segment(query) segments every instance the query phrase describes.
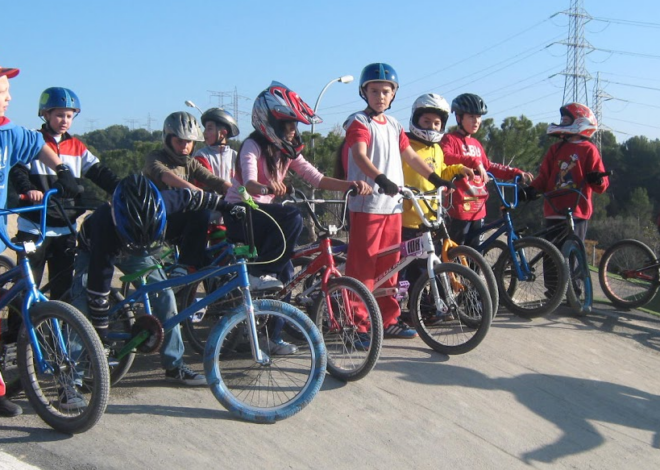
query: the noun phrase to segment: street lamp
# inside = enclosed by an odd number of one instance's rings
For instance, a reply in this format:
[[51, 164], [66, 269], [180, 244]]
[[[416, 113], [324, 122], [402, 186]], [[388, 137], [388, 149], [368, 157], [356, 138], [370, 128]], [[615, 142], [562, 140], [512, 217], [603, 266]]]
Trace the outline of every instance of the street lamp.
[[[314, 113], [316, 114], [322, 97], [326, 90], [335, 82], [348, 83], [352, 82], [355, 78], [351, 75], [345, 75], [334, 79], [327, 83], [319, 95], [316, 101], [314, 108]], [[311, 137], [310, 146], [312, 150], [312, 158], [314, 153], [314, 133], [315, 123], [312, 123], [311, 130]]]
[[203, 114], [203, 111], [198, 107], [191, 101], [190, 100], [186, 100], [185, 103], [186, 106], [197, 109], [200, 113], [201, 114]]

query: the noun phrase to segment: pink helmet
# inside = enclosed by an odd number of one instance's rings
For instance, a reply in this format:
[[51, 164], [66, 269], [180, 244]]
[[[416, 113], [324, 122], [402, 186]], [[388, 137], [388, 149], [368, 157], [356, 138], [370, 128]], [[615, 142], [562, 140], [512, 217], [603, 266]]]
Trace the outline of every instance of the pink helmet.
[[562, 136], [565, 135], [579, 135], [589, 139], [598, 129], [598, 124], [595, 116], [589, 107], [579, 103], [570, 103], [560, 107], [560, 113], [562, 117], [567, 116], [571, 118], [572, 122], [566, 125], [549, 124], [547, 131], [548, 135]]

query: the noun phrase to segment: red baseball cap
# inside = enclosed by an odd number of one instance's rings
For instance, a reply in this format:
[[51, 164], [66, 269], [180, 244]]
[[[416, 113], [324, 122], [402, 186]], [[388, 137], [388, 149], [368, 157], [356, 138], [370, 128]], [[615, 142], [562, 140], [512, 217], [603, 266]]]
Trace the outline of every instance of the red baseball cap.
[[0, 77], [3, 76], [7, 76], [8, 79], [16, 76], [20, 73], [19, 69], [13, 68], [6, 68], [0, 67]]

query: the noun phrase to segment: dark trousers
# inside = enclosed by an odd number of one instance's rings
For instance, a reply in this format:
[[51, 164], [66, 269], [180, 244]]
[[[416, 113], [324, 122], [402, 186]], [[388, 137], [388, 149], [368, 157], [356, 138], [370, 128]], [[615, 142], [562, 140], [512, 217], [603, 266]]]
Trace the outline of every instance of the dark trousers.
[[[265, 262], [265, 264], [255, 264], [249, 266], [249, 270], [252, 275], [259, 276], [265, 274], [275, 275], [279, 280], [286, 284], [293, 276], [293, 267], [290, 261], [292, 254], [303, 228], [303, 220], [299, 210], [294, 205], [268, 204], [258, 204], [260, 209], [269, 215], [256, 210], [251, 211], [254, 229], [254, 241], [258, 255], [257, 262]], [[235, 242], [247, 242], [243, 227], [243, 221], [237, 221], [227, 216], [225, 222], [228, 237]], [[278, 228], [270, 218], [274, 218], [284, 234], [284, 240]], [[280, 258], [283, 250], [283, 241], [285, 242], [284, 253]]]
[[[45, 266], [48, 262], [50, 289], [49, 298], [53, 300], [59, 299], [71, 286], [73, 277], [73, 264], [75, 256], [74, 250], [76, 243], [76, 237], [72, 234], [52, 237], [46, 237], [43, 243], [34, 253], [29, 256], [30, 263], [36, 285], [40, 285], [42, 279]], [[16, 240], [20, 242], [31, 241], [35, 241], [39, 239], [38, 235], [20, 231], [16, 235]]]

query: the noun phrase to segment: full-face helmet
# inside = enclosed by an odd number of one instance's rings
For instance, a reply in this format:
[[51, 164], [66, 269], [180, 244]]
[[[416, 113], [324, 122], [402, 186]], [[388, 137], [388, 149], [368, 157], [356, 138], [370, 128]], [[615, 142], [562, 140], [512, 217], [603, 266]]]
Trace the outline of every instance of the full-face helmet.
[[589, 107], [579, 103], [570, 103], [560, 107], [560, 113], [562, 117], [567, 116], [571, 119], [571, 123], [564, 125], [550, 124], [547, 130], [547, 134], [556, 136], [569, 135], [579, 135], [586, 138], [590, 138], [598, 129], [598, 124], [595, 116]]
[[72, 109], [77, 117], [81, 110], [80, 100], [72, 90], [61, 87], [50, 87], [43, 91], [40, 97], [39, 103], [38, 116], [43, 118], [44, 114], [52, 109], [61, 108]]
[[[412, 133], [423, 141], [429, 143], [433, 143], [440, 142], [444, 134], [450, 110], [448, 102], [440, 95], [432, 93], [427, 93], [417, 98], [413, 104], [411, 112], [410, 125], [410, 129]], [[442, 123], [441, 131], [437, 131], [432, 129], [423, 129], [419, 127], [418, 123], [420, 116], [425, 113], [434, 113], [440, 116]]]
[[304, 147], [300, 134], [297, 128], [292, 143], [284, 139], [284, 123], [288, 121], [299, 122], [305, 124], [317, 124], [322, 122], [321, 118], [317, 116], [311, 107], [306, 103], [293, 91], [281, 83], [273, 81], [269, 87], [259, 94], [254, 103], [252, 113], [252, 126], [271, 143], [277, 147], [286, 157], [294, 159], [301, 153]]
[[117, 233], [123, 244], [123, 250], [129, 253], [140, 256], [151, 254], [161, 248], [165, 237], [166, 225], [166, 213], [165, 204], [159, 191], [153, 183], [144, 175], [136, 174], [127, 177], [120, 181], [113, 194], [112, 201], [112, 216]]

